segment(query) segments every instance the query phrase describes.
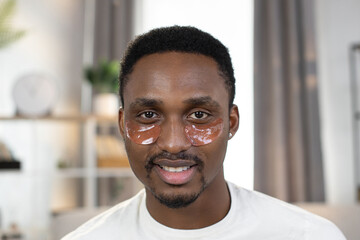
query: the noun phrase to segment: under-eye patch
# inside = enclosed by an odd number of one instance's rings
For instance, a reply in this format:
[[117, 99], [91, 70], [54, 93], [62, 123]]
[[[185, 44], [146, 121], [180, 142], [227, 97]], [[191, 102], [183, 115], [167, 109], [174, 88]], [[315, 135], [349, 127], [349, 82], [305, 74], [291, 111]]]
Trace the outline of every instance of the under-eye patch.
[[212, 142], [220, 136], [222, 132], [223, 126], [223, 122], [220, 118], [208, 124], [194, 124], [186, 125], [185, 128], [185, 133], [187, 137], [193, 146], [200, 146], [208, 144]]
[[[223, 128], [223, 120], [219, 118], [207, 124], [189, 124], [184, 127], [184, 132], [186, 136], [190, 143], [194, 146], [199, 146], [206, 145], [214, 141], [221, 135]], [[131, 121], [127, 121], [125, 125], [126, 133], [127, 137], [135, 143], [137, 144], [146, 145], [151, 144], [156, 142], [159, 137], [161, 133], [161, 126], [156, 124], [146, 125], [139, 124]]]
[[129, 121], [127, 121], [125, 125], [126, 133], [127, 137], [137, 144], [147, 145], [156, 142], [156, 141], [160, 134], [161, 130], [160, 126], [155, 124], [149, 125], [142, 125]]

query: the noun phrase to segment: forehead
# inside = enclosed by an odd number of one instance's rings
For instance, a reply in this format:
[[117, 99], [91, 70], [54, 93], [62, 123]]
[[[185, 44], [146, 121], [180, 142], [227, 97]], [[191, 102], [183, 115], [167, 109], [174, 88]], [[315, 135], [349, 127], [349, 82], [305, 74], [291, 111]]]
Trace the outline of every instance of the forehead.
[[224, 101], [227, 105], [229, 96], [225, 86], [225, 80], [221, 75], [216, 61], [209, 57], [200, 54], [173, 52], [167, 52], [165, 53], [159, 53], [148, 55], [142, 58], [135, 64], [132, 72], [128, 77], [128, 81], [124, 93], [124, 103], [125, 107], [130, 103], [138, 98], [150, 98], [168, 101], [173, 100], [185, 100], [190, 98], [205, 97], [210, 97], [219, 101]]

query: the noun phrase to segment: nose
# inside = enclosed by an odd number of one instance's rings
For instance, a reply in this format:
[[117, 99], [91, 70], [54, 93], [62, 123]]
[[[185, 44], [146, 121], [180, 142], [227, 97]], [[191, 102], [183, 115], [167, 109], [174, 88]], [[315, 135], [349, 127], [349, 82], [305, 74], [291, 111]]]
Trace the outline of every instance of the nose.
[[161, 133], [157, 141], [157, 145], [161, 150], [166, 151], [170, 153], [179, 153], [179, 152], [188, 150], [191, 146], [191, 143], [187, 138], [185, 134], [185, 126], [182, 120], [175, 117], [171, 117], [173, 118], [169, 118], [161, 124]]

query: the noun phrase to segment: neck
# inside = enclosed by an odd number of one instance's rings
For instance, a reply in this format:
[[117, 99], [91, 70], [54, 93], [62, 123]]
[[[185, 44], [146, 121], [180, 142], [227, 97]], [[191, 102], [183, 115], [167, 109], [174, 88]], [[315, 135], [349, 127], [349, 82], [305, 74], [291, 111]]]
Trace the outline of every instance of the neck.
[[224, 179], [223, 172], [221, 172], [205, 189], [195, 201], [188, 206], [176, 209], [170, 208], [160, 203], [153, 195], [150, 191], [146, 189], [146, 206], [151, 216], [158, 222], [171, 228], [180, 229], [197, 229], [206, 227], [215, 224], [224, 218], [230, 209], [230, 201], [231, 203], [230, 194], [226, 182]]

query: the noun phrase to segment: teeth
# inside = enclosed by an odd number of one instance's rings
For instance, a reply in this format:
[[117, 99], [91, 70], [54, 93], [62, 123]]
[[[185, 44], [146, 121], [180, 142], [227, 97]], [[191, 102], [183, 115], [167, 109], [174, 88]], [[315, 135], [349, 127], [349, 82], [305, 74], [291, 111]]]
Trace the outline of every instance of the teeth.
[[162, 168], [163, 169], [170, 172], [181, 172], [186, 170], [190, 168], [189, 166], [183, 167], [175, 167], [161, 166]]

